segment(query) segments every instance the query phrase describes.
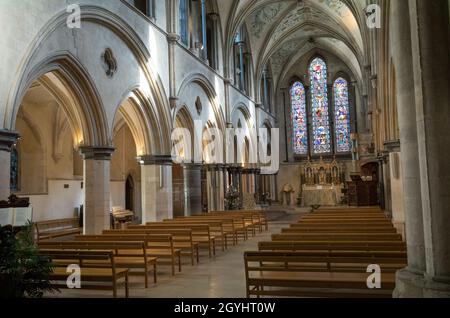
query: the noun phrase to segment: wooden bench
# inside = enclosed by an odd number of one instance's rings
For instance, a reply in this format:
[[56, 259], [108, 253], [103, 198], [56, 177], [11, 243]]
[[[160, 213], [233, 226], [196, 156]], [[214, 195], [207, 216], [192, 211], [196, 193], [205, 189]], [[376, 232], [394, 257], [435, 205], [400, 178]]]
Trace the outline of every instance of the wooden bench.
[[210, 232], [215, 238], [216, 243], [220, 243], [222, 251], [228, 249], [228, 243], [230, 239], [232, 243], [235, 246], [236, 236], [236, 230], [235, 220], [232, 218], [221, 217], [199, 216], [193, 217], [178, 217], [174, 219], [168, 219], [164, 220], [165, 223], [204, 224], [208, 224], [210, 227]]
[[[247, 299], [253, 296], [259, 297], [264, 296], [297, 297], [391, 297], [395, 284], [395, 273], [381, 273], [382, 288], [376, 290], [368, 289], [367, 280], [370, 274], [364, 271], [354, 272], [335, 272], [335, 265], [354, 261], [353, 259], [337, 258], [322, 258], [306, 257], [295, 253], [279, 252], [246, 252], [244, 255], [245, 263]], [[323, 264], [324, 268], [323, 273], [317, 270], [309, 271], [308, 264]], [[300, 267], [299, 264], [306, 264]]]
[[191, 264], [194, 265], [196, 260], [199, 264], [199, 243], [193, 241], [192, 230], [188, 229], [149, 229], [151, 230], [144, 229], [140, 230], [134, 229], [127, 229], [125, 230], [107, 230], [103, 231], [104, 235], [131, 235], [135, 234], [139, 235], [156, 234], [156, 235], [163, 234], [167, 234], [172, 235], [173, 239], [174, 249], [181, 249], [181, 255], [188, 255], [191, 259]]
[[[157, 283], [157, 257], [148, 257], [144, 242], [106, 242], [96, 239], [96, 236], [81, 236], [76, 238], [78, 241], [62, 242], [39, 242], [39, 249], [50, 250], [112, 250], [115, 254], [115, 265], [117, 268], [136, 269], [142, 269], [145, 279], [145, 288], [148, 288], [148, 274], [153, 271], [154, 283]], [[93, 260], [84, 262], [92, 267], [109, 268], [110, 264], [106, 261]], [[132, 256], [127, 252], [133, 251]], [[60, 264], [63, 265], [70, 265], [68, 264]]]
[[172, 219], [167, 219], [163, 220], [163, 224], [173, 224], [177, 225], [190, 224], [204, 224], [209, 226], [210, 235], [214, 236], [216, 244], [220, 244], [221, 250], [224, 251], [228, 248], [227, 239], [227, 235], [231, 235], [231, 233], [226, 233], [223, 220], [217, 219], [198, 218], [184, 217]]
[[61, 219], [42, 221], [34, 223], [36, 234], [37, 241], [45, 240], [67, 236], [81, 234], [82, 230], [79, 226], [79, 218], [67, 218], [65, 219]]
[[361, 242], [363, 241], [355, 242], [323, 242], [318, 241], [314, 242], [308, 241], [270, 241], [266, 242], [258, 242], [258, 249], [261, 251], [298, 251], [302, 250], [307, 251], [311, 250], [338, 251], [393, 251], [406, 256], [406, 245], [402, 242]]
[[264, 211], [256, 210], [235, 210], [231, 211], [216, 211], [208, 213], [208, 214], [213, 215], [245, 215], [243, 216], [251, 215], [256, 222], [257, 225], [259, 225], [260, 232], [262, 232], [264, 228], [267, 232], [268, 228], [268, 222], [266, 213]]
[[[114, 299], [117, 297], [117, 290], [120, 285], [124, 283], [125, 291], [125, 297], [129, 298], [128, 274], [129, 270], [124, 268], [117, 268], [113, 251], [93, 251], [45, 250], [39, 250], [40, 255], [49, 257], [56, 265], [49, 278], [53, 286], [60, 288], [68, 288], [66, 281], [71, 273], [67, 273], [67, 266], [58, 266], [58, 262], [76, 264], [80, 266], [81, 272], [81, 288], [99, 290], [112, 290]], [[95, 265], [90, 265], [98, 261], [108, 263], [108, 268], [99, 268]], [[104, 283], [110, 283], [110, 285], [104, 285]]]
[[209, 225], [205, 224], [198, 224], [185, 223], [181, 224], [160, 222], [156, 222], [152, 223], [150, 222], [145, 225], [141, 225], [129, 226], [128, 229], [190, 229], [192, 232], [193, 241], [199, 244], [199, 247], [206, 246], [210, 258], [216, 254], [215, 245], [215, 237], [211, 234]]
[[286, 233], [282, 234], [272, 234], [272, 241], [300, 241], [304, 240], [309, 241], [334, 241], [332, 240], [341, 241], [401, 241], [402, 239], [401, 235], [394, 233], [384, 234], [386, 233], [362, 233], [358, 234], [340, 233], [292, 233]]
[[[176, 272], [175, 268], [178, 264], [179, 273], [182, 271], [181, 255], [181, 251], [175, 248], [174, 245], [172, 235], [166, 234], [147, 234], [143, 235], [139, 234], [125, 234], [123, 235], [109, 235], [87, 236], [77, 236], [76, 239], [81, 241], [84, 240], [89, 240], [115, 242], [121, 241], [124, 242], [130, 242], [135, 241], [140, 242], [144, 242], [146, 247], [146, 252], [149, 257], [156, 257], [159, 264], [169, 264], [171, 267], [171, 272], [174, 276]], [[138, 251], [133, 252], [131, 251], [125, 256], [134, 256]], [[168, 260], [168, 262], [161, 262], [162, 259]]]
[[240, 237], [244, 241], [248, 239], [248, 233], [253, 231], [252, 226], [248, 221], [246, 223], [245, 217], [241, 216], [231, 215], [214, 215], [210, 213], [203, 215], [198, 215], [186, 218], [192, 220], [192, 222], [197, 222], [197, 220], [210, 220], [212, 221], [217, 220], [232, 222], [232, 228], [228, 227], [229, 234], [234, 236], [233, 245], [237, 244]]
[[393, 224], [389, 221], [385, 220], [386, 221], [366, 221], [368, 220], [357, 221], [353, 220], [351, 221], [333, 220], [327, 220], [329, 219], [322, 220], [318, 220], [310, 219], [308, 220], [302, 220], [297, 223], [300, 224], [307, 224], [312, 225], [316, 224], [333, 225], [350, 225], [371, 226], [379, 226], [391, 225]]
[[377, 227], [363, 227], [359, 228], [335, 227], [325, 228], [310, 226], [312, 227], [296, 227], [286, 228], [282, 229], [282, 233], [331, 233], [388, 233], [397, 233], [397, 230], [395, 228]]
[[261, 265], [272, 266], [275, 262], [268, 260], [272, 257], [270, 253], [295, 255], [298, 262], [292, 262], [291, 266], [296, 269], [311, 272], [315, 271], [344, 272], [355, 272], [366, 271], [368, 266], [372, 264], [380, 265], [382, 272], [387, 272], [394, 273], [407, 265], [406, 253], [393, 251], [339, 251], [312, 250], [297, 250], [293, 251], [274, 251], [266, 252], [268, 261], [260, 263]]

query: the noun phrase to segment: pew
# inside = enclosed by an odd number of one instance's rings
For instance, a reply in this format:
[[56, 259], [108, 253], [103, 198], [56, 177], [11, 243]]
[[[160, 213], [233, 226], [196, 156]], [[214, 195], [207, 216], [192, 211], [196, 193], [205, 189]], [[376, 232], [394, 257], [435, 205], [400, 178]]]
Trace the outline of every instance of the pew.
[[334, 241], [332, 240], [341, 241], [401, 241], [402, 239], [401, 234], [391, 233], [387, 234], [383, 233], [342, 233], [296, 233], [293, 234], [289, 233], [284, 233], [280, 234], [272, 234], [272, 240], [277, 241], [300, 241], [304, 240], [315, 241]]
[[[125, 297], [129, 298], [128, 274], [129, 270], [125, 268], [117, 268], [113, 251], [88, 251], [84, 250], [80, 251], [58, 250], [40, 250], [39, 254], [43, 256], [48, 257], [56, 264], [49, 278], [53, 286], [59, 288], [68, 288], [66, 281], [68, 277], [71, 273], [67, 273], [67, 266], [58, 266], [58, 262], [76, 264], [80, 265], [81, 273], [81, 288], [87, 289], [104, 290], [112, 290], [114, 299], [117, 297], [117, 290], [119, 286], [123, 284], [125, 288]], [[108, 263], [108, 268], [98, 268], [95, 262], [103, 262]], [[110, 285], [105, 285], [106, 282]]]
[[[123, 235], [109, 235], [87, 236], [80, 235], [76, 237], [77, 240], [82, 241], [89, 241], [93, 240], [97, 241], [120, 242], [129, 242], [136, 241], [145, 243], [147, 256], [156, 257], [158, 262], [165, 265], [166, 263], [160, 261], [163, 259], [168, 260], [168, 263], [171, 267], [171, 272], [174, 276], [176, 272], [175, 270], [177, 263], [179, 272], [182, 272], [181, 253], [180, 249], [174, 249], [173, 239], [171, 235], [165, 234], [153, 235], [155, 234], [135, 235], [127, 234]], [[135, 255], [138, 251], [133, 252], [129, 250], [129, 256]]]
[[82, 230], [79, 226], [79, 218], [67, 218], [65, 219], [59, 219], [43, 221], [38, 222], [34, 223], [36, 234], [37, 241], [52, 239], [66, 236], [70, 236], [80, 234]]
[[151, 229], [149, 230], [145, 229], [141, 230], [135, 229], [128, 229], [124, 230], [104, 230], [103, 233], [105, 235], [130, 235], [136, 234], [140, 235], [153, 234], [167, 234], [172, 235], [174, 247], [176, 249], [181, 249], [181, 256], [186, 255], [190, 257], [191, 261], [191, 265], [195, 265], [195, 259], [199, 264], [199, 246], [198, 242], [194, 242], [192, 234], [192, 230], [188, 229]]
[[300, 251], [302, 250], [307, 251], [311, 250], [318, 251], [366, 251], [370, 252], [375, 251], [391, 251], [396, 252], [400, 255], [404, 255], [406, 258], [406, 245], [402, 242], [368, 242], [360, 241], [356, 242], [334, 241], [330, 242], [322, 241], [268, 241], [266, 242], [259, 242], [258, 247], [259, 251]]
[[335, 227], [330, 228], [310, 227], [299, 228], [297, 227], [293, 227], [287, 228], [282, 229], [282, 233], [350, 233], [348, 232], [355, 233], [388, 233], [393, 234], [397, 233], [397, 230], [395, 228], [373, 227], [374, 228], [367, 227], [357, 228]]
[[209, 225], [205, 224], [194, 224], [188, 223], [179, 224], [173, 223], [156, 222], [152, 223], [148, 223], [145, 225], [139, 225], [129, 226], [128, 229], [176, 229], [189, 229], [192, 231], [192, 235], [194, 242], [198, 243], [200, 247], [205, 246], [207, 247], [210, 258], [216, 254], [215, 247], [215, 237], [211, 234]]
[[227, 236], [232, 234], [226, 232], [223, 220], [215, 219], [192, 218], [188, 217], [184, 218], [184, 217], [173, 219], [167, 219], [163, 220], [163, 224], [173, 224], [177, 225], [190, 224], [205, 224], [209, 226], [210, 235], [214, 236], [216, 244], [220, 244], [222, 251], [226, 251], [224, 250], [227, 249]]
[[[62, 250], [60, 251], [73, 250], [85, 251], [94, 250], [112, 250], [114, 254], [115, 267], [119, 268], [132, 269], [142, 269], [143, 271], [145, 282], [145, 288], [148, 288], [148, 274], [153, 271], [154, 283], [157, 283], [157, 257], [148, 257], [145, 242], [107, 242], [96, 240], [95, 237], [84, 237], [87, 239], [81, 241], [77, 236], [78, 241], [50, 242], [39, 242], [39, 249], [50, 250]], [[85, 260], [84, 264], [88, 264], [90, 267], [105, 268], [110, 268], [110, 264], [108, 260]], [[62, 263], [60, 259], [58, 265], [63, 265], [67, 266], [73, 263]], [[133, 254], [127, 254], [132, 250]]]
[[[382, 289], [368, 289], [367, 282], [369, 274], [361, 270], [353, 272], [345, 272], [333, 271], [346, 262], [355, 263], [354, 259], [326, 257], [306, 257], [293, 252], [246, 252], [244, 256], [246, 277], [246, 288], [247, 298], [254, 296], [258, 297], [265, 296], [298, 297], [391, 297], [395, 284], [395, 273], [382, 273]], [[309, 264], [322, 265], [323, 271], [318, 269], [311, 271]], [[363, 268], [365, 264], [365, 259], [358, 259], [361, 263]]]

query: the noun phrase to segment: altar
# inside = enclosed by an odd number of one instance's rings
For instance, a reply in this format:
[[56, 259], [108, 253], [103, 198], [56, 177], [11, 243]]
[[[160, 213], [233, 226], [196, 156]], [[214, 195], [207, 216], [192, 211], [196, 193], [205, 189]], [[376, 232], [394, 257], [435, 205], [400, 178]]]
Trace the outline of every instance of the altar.
[[344, 186], [345, 176], [345, 167], [337, 162], [335, 158], [332, 162], [325, 162], [321, 157], [319, 161], [314, 162], [309, 159], [302, 167], [301, 176], [301, 185], [300, 194], [301, 206], [308, 207], [315, 205], [320, 206], [338, 206], [341, 202], [342, 194], [342, 190]]
[[341, 188], [333, 185], [329, 186], [310, 186], [304, 185], [302, 191], [302, 207], [309, 207], [313, 205], [328, 206], [335, 206], [339, 205], [341, 194]]

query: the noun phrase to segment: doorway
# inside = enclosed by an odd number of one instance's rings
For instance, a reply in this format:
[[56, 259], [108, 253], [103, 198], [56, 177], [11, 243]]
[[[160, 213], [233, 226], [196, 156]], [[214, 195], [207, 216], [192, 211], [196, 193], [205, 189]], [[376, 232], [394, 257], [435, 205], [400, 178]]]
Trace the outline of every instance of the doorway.
[[127, 178], [125, 185], [125, 206], [126, 210], [133, 211], [134, 211], [134, 200], [135, 196], [134, 191], [134, 181], [132, 176], [130, 174]]

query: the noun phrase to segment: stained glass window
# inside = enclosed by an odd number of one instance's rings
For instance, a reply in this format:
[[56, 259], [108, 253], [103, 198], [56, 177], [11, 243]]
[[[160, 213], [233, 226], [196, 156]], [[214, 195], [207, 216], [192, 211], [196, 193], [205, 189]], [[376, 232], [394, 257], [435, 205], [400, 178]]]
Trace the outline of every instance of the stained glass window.
[[334, 97], [335, 103], [334, 107], [335, 117], [335, 128], [336, 148], [336, 152], [340, 153], [351, 152], [350, 131], [350, 115], [349, 104], [348, 83], [345, 79], [340, 77], [334, 83]]
[[314, 154], [324, 154], [331, 153], [331, 136], [329, 118], [327, 87], [327, 67], [325, 62], [320, 58], [315, 58], [310, 65], [311, 96], [311, 103], [313, 138], [313, 150]]
[[291, 88], [291, 102], [292, 108], [293, 130], [294, 153], [298, 155], [304, 155], [308, 154], [308, 146], [307, 123], [306, 102], [305, 93], [305, 89], [302, 83], [296, 81]]

